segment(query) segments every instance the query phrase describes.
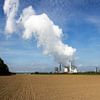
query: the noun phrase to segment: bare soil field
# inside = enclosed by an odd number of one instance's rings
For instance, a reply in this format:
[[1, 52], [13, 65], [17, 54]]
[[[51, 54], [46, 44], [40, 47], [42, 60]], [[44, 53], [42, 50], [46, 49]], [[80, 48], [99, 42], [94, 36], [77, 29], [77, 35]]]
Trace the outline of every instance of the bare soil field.
[[0, 76], [0, 100], [100, 100], [100, 76], [98, 75], [14, 75], [10, 76]]

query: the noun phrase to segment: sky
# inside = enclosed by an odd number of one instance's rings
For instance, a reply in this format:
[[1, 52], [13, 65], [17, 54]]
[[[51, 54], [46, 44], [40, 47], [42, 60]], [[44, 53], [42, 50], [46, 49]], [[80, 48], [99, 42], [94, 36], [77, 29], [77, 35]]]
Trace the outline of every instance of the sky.
[[[63, 35], [62, 39], [64, 43], [69, 45], [76, 49], [75, 58], [75, 63], [78, 67], [79, 69], [84, 70], [94, 70], [96, 66], [100, 66], [100, 0], [19, 0], [20, 3], [17, 18], [20, 14], [24, 8], [30, 5], [35, 9], [36, 14], [39, 14], [46, 13], [51, 20], [62, 29], [63, 33]], [[37, 48], [37, 42], [35, 38], [29, 39], [30, 40], [25, 40], [20, 37], [20, 32], [14, 34], [10, 36], [6, 35], [5, 32], [6, 17], [3, 11], [4, 0], [0, 0], [0, 57], [4, 59], [7, 64], [9, 65], [9, 69], [12, 71], [53, 71], [55, 66], [59, 66], [58, 65], [54, 60], [52, 56], [49, 56], [43, 55], [41, 48]]]

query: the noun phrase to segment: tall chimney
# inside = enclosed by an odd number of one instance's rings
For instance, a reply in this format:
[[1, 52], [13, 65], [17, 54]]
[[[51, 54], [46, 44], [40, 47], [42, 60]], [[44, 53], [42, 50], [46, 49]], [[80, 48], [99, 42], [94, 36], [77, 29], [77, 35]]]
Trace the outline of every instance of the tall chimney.
[[69, 61], [69, 73], [71, 73], [71, 68], [72, 66], [71, 61]]
[[59, 72], [63, 71], [62, 70], [62, 64], [60, 64], [59, 67]]

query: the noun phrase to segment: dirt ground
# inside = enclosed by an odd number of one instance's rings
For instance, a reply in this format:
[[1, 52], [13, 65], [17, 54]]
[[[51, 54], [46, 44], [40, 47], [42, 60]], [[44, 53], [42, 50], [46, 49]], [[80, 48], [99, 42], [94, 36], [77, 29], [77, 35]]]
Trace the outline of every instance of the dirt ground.
[[0, 76], [0, 100], [100, 100], [100, 76], [98, 75], [14, 75], [10, 76]]

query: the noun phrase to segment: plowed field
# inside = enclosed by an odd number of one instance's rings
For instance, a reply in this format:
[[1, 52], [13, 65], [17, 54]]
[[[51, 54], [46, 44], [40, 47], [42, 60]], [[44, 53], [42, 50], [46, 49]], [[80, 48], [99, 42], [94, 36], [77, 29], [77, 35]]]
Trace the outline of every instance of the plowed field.
[[98, 75], [14, 75], [10, 76], [0, 76], [0, 100], [100, 100], [100, 76]]

